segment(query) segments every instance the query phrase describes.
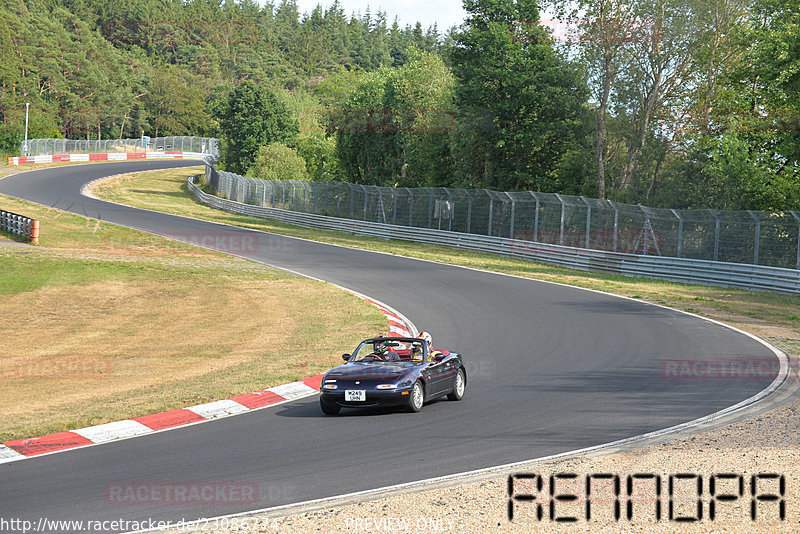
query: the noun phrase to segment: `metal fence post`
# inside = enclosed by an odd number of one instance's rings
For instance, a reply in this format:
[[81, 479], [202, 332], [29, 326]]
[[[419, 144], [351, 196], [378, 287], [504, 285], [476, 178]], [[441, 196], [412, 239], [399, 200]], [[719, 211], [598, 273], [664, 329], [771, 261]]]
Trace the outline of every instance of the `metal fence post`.
[[318, 197], [315, 187], [316, 186], [318, 187], [323, 184], [315, 184], [314, 182], [310, 182], [309, 184], [311, 188], [312, 192], [313, 202], [312, 208], [314, 214], [317, 214], [317, 195]]
[[516, 204], [515, 200], [509, 192], [505, 192], [506, 196], [511, 200], [512, 207], [511, 208], [510, 227], [509, 234], [509, 238], [514, 239], [514, 234], [515, 218]]
[[561, 209], [560, 227], [560, 231], [559, 244], [562, 245], [564, 244], [565, 224], [565, 202], [563, 198], [560, 194], [555, 194], [555, 195], [561, 203], [562, 211]]
[[392, 188], [392, 210], [393, 214], [392, 219], [392, 224], [396, 226], [397, 212], [397, 190], [396, 188]]
[[491, 194], [488, 189], [484, 189], [487, 193], [490, 199], [489, 211], [488, 224], [488, 228], [487, 235], [491, 236], [492, 234], [493, 211], [494, 198]]
[[789, 211], [798, 223], [798, 232], [797, 253], [797, 269], [800, 270], [800, 215], [795, 211]]
[[759, 260], [761, 228], [761, 222], [759, 218], [754, 214], [752, 210], [747, 210], [747, 213], [753, 218], [756, 223], [755, 235], [754, 252], [754, 264], [757, 265], [759, 264]]
[[591, 219], [591, 215], [592, 209], [590, 204], [587, 199], [583, 195], [579, 198], [581, 198], [587, 207], [586, 231], [585, 242], [585, 248], [590, 250]]
[[720, 220], [719, 218], [713, 209], [708, 209], [710, 213], [715, 220], [715, 230], [714, 247], [714, 251], [713, 260], [718, 262], [719, 255], [719, 251], [720, 229]]
[[534, 224], [534, 228], [533, 241], [538, 242], [539, 217], [540, 209], [540, 200], [537, 193], [533, 192], [530, 192], [534, 198], [536, 203], [535, 205]]
[[615, 213], [614, 220], [613, 243], [613, 252], [617, 252], [618, 246], [618, 239], [619, 217], [619, 211], [613, 201], [607, 199], [607, 201], [614, 211]]
[[448, 227], [448, 231], [452, 231], [452, 222], [454, 214], [455, 208], [449, 188], [445, 188], [445, 191], [448, 197], [449, 208]]
[[409, 214], [409, 221], [408, 226], [413, 226], [413, 216], [414, 200], [414, 196], [413, 192], [410, 188], [406, 187], [405, 189], [409, 194], [410, 201]]
[[366, 221], [367, 219], [367, 214], [368, 196], [368, 192], [365, 186], [364, 185], [360, 185], [363, 191], [364, 195], [363, 216], [363, 220]]
[[468, 198], [468, 209], [467, 218], [466, 233], [471, 233], [471, 222], [472, 212], [473, 198], [469, 191], [465, 190], [464, 191]]
[[273, 182], [270, 182], [270, 199], [271, 207], [275, 209], [275, 196], [276, 188], [274, 180]]
[[682, 251], [683, 229], [683, 219], [678, 212], [674, 208], [670, 211], [675, 215], [679, 222], [678, 229], [677, 241], [676, 250], [676, 257], [682, 257]]
[[386, 224], [385, 209], [384, 199], [382, 194], [381, 187], [374, 185], [375, 193], [377, 196], [377, 207], [380, 211], [380, 220], [374, 222], [380, 222]]
[[433, 213], [434, 207], [435, 197], [430, 188], [425, 188], [428, 194], [429, 198], [428, 222], [428, 229], [432, 228], [432, 223]]

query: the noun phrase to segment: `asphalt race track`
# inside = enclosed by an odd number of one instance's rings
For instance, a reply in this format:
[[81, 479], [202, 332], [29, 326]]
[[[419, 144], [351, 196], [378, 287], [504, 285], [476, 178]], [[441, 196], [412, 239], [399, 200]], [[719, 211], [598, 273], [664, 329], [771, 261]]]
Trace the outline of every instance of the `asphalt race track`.
[[[255, 260], [332, 282], [381, 300], [408, 316], [420, 329], [432, 332], [436, 346], [461, 351], [467, 363], [468, 387], [463, 402], [439, 401], [425, 407], [420, 414], [343, 411], [341, 417], [323, 417], [316, 396], [243, 415], [162, 433], [0, 465], [0, 517], [24, 519], [87, 519], [176, 520], [216, 516], [316, 499], [530, 459], [609, 442], [682, 423], [733, 405], [763, 390], [770, 381], [670, 381], [661, 375], [663, 359], [726, 358], [775, 358], [770, 349], [735, 331], [674, 311], [588, 291], [382, 254], [344, 248], [240, 229], [259, 243], [247, 256]], [[195, 162], [164, 161], [69, 166], [19, 174], [0, 180], [0, 192], [93, 218], [183, 240], [232, 231], [231, 227], [114, 205], [80, 196], [81, 185], [96, 178], [119, 173], [199, 164]], [[107, 484], [193, 482], [227, 481], [258, 484], [258, 502], [245, 506], [216, 505], [120, 506], [106, 502]]]

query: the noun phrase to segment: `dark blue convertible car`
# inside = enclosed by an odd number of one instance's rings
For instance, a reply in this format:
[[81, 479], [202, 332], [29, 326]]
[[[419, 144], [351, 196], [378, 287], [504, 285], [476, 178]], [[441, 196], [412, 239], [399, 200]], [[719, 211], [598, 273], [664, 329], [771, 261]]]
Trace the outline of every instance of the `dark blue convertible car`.
[[320, 390], [320, 403], [322, 411], [330, 416], [336, 414], [344, 407], [400, 406], [412, 412], [418, 412], [425, 402], [444, 396], [456, 401], [462, 399], [466, 388], [467, 376], [460, 354], [443, 350], [433, 350], [427, 339], [406, 337], [376, 337], [362, 342], [352, 354], [343, 354], [346, 363], [329, 370], [323, 377]]

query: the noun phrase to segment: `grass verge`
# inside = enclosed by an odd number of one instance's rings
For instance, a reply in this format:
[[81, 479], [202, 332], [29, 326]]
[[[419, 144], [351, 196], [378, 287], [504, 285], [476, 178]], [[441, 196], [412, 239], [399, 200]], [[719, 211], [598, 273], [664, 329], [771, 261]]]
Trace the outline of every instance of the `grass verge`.
[[0, 195], [0, 207], [39, 219], [43, 229], [40, 246], [0, 247], [0, 300], [5, 316], [0, 325], [2, 356], [0, 360], [0, 442], [119, 420], [230, 397], [311, 376], [330, 367], [363, 336], [386, 328], [386, 319], [377, 309], [329, 284], [297, 278], [254, 263]]

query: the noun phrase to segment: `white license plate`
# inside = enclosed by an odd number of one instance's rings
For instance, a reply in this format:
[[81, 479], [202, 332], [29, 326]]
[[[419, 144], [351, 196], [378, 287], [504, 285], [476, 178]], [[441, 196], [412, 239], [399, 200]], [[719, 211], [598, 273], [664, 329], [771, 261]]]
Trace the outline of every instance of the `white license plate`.
[[362, 402], [366, 401], [366, 390], [345, 390], [345, 401], [352, 402]]

